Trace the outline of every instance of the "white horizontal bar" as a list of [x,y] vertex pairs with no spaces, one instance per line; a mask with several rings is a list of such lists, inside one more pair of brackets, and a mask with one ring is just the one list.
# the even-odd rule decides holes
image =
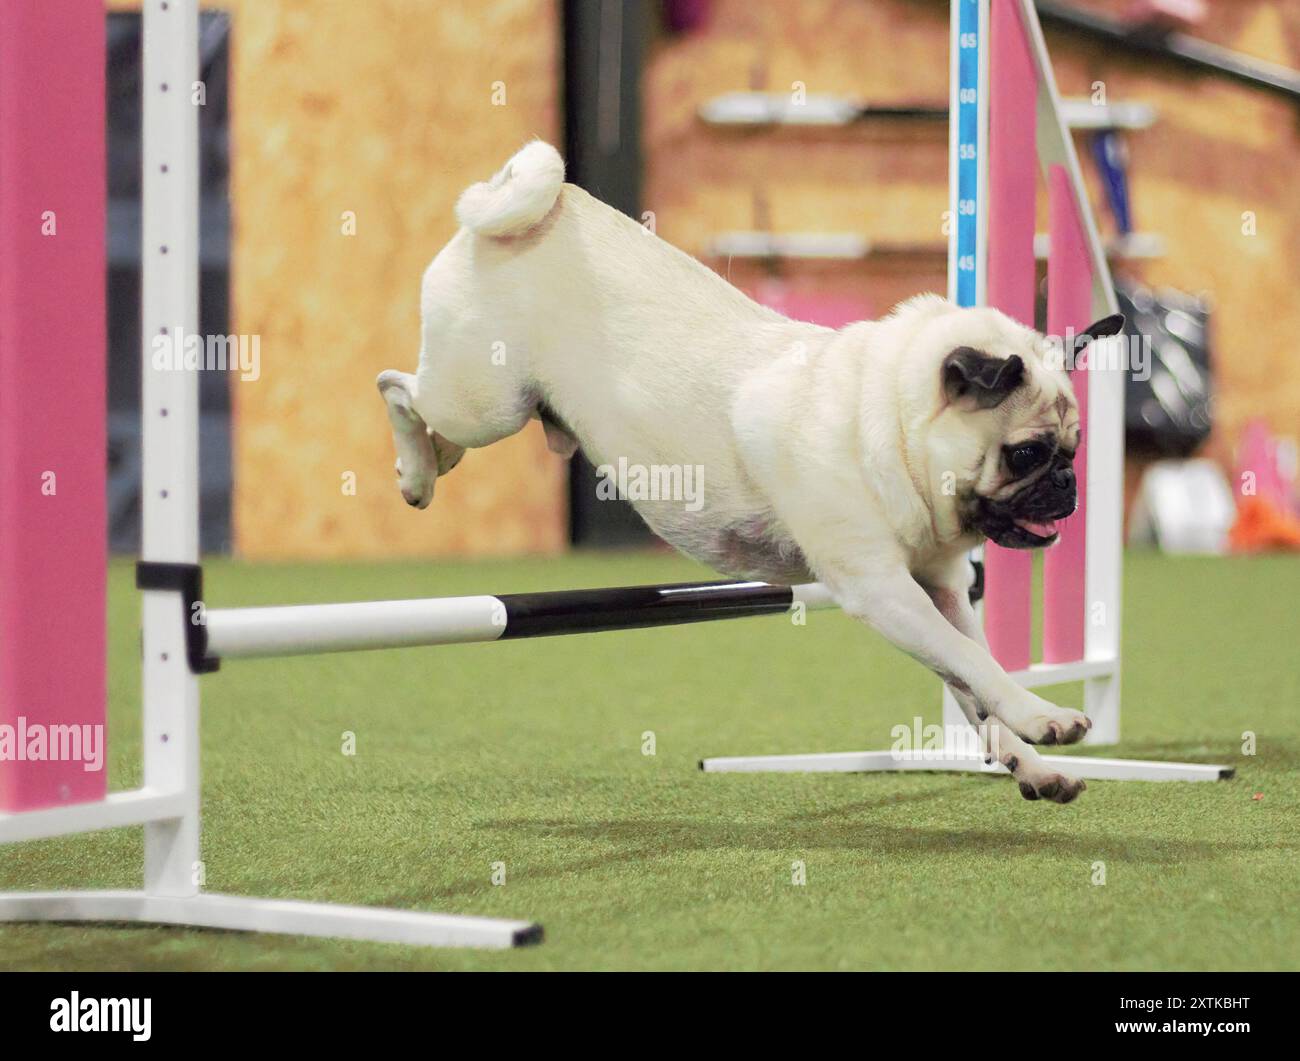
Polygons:
[[982,756],[938,751],[904,753],[882,750],[844,753],[823,753],[713,758],[701,760],[700,767],[704,772],[844,772],[849,773],[891,771],[977,770],[983,772],[1003,771],[1000,764],[985,766]]
[[767,125],[772,124],[837,126],[850,124],[859,118],[861,110],[860,104],[847,98],[821,94],[808,94],[798,101],[789,93],[742,92],[728,93],[705,102],[699,109],[700,118],[711,125]]
[[[1164,257],[1167,253],[1167,242],[1163,236],[1157,233],[1141,232],[1132,232],[1125,235],[1110,237],[1103,240],[1104,253],[1110,259],[1150,259]],[[1038,260],[1047,260],[1050,248],[1050,235],[1046,233],[1037,233],[1034,238],[1034,247],[1035,255]]]
[[0,843],[19,842],[175,819],[184,814],[186,806],[183,796],[176,794],[161,794],[151,789],[141,789],[109,794],[104,800],[0,815]]
[[802,604],[809,610],[833,609],[838,607],[830,591],[823,583],[811,583],[793,586],[793,599],[795,604]]
[[[264,657],[498,640],[507,635],[536,636],[540,633],[580,633],[584,618],[596,629],[620,628],[602,625],[603,619],[620,620],[643,615],[645,622],[631,624],[629,628],[693,620],[658,605],[691,602],[691,590],[699,590],[702,607],[710,593],[740,591],[736,611],[708,616],[703,621],[743,617],[746,592],[758,597],[774,588],[761,583],[714,586],[707,583],[694,587],[671,586],[618,588],[525,595],[457,597],[233,609],[209,609],[206,614],[208,658]],[[828,590],[819,583],[790,587],[792,600],[813,609],[836,607]],[[551,629],[538,630],[537,610],[550,609],[556,621]],[[654,600],[643,601],[645,591],[658,592]],[[630,593],[633,603],[623,604]]]
[[[775,233],[758,231],[735,231],[718,234],[708,243],[703,253],[711,257],[858,261],[870,256],[889,255],[943,255],[947,246],[938,240],[931,243],[874,243],[858,233],[834,232]],[[1105,240],[1105,252],[1108,257],[1118,259],[1146,259],[1163,257],[1167,252],[1167,242],[1160,234],[1138,232]],[[1050,243],[1048,233],[1037,233],[1034,240],[1035,255],[1040,261],[1047,258]]]
[[491,641],[498,639],[505,630],[504,608],[496,596],[476,596],[234,609],[209,609],[206,614],[209,658],[260,657],[326,653],[369,649]]
[[205,894],[185,897],[156,896],[137,891],[90,891],[78,892],[0,893],[0,921],[129,922],[282,934],[331,937],[416,945],[502,949],[541,940],[541,928],[533,922],[366,907]]
[[1235,776],[1235,768],[1224,765],[1187,763],[1066,755],[1043,755],[1043,761],[1076,777],[1107,780],[1176,781],[1205,781],[1226,780]]
[[[701,761],[700,768],[706,772],[770,772],[789,773],[915,771],[955,770],[988,773],[1007,773],[1001,763],[985,764],[982,756],[938,750],[901,755],[888,750],[878,751],[710,758]],[[1234,776],[1234,769],[1225,765],[1179,763],[1063,755],[1045,755],[1045,762],[1076,777],[1109,780],[1175,781],[1205,781],[1226,779]]]
[[[721,95],[705,102],[699,109],[700,119],[712,125],[749,126],[776,125],[801,126],[846,126],[871,117],[876,110],[893,117],[910,110],[924,112],[927,118],[934,110],[941,117],[945,104],[924,105],[912,103],[875,105],[828,94],[809,94],[799,99],[788,93],[738,91]],[[1083,130],[1116,129],[1146,129],[1156,122],[1156,112],[1151,105],[1139,102],[1122,102],[1111,104],[1094,104],[1090,98],[1079,97],[1062,100],[1062,118],[1070,128]]]
[[1027,669],[1011,672],[1009,676],[1023,686],[1031,688],[1041,686],[1109,676],[1119,672],[1119,662],[1114,659],[1100,659],[1058,663],[1034,663]]
[[791,258],[837,260],[858,260],[867,256],[872,250],[870,242],[860,234],[843,232],[813,232],[780,234],[762,231],[732,231],[716,236],[706,250],[706,254],[716,257],[755,258]]
[[1156,109],[1149,104],[1138,102],[1122,102],[1110,104],[1095,104],[1089,97],[1064,98],[1061,102],[1061,116],[1069,128],[1079,130],[1121,129],[1138,130],[1149,128],[1156,120]]

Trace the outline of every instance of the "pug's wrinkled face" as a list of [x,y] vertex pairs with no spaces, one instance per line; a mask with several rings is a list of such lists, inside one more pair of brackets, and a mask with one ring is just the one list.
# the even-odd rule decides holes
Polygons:
[[[979,346],[957,346],[944,356],[941,369],[943,401],[968,424],[983,425],[966,439],[979,451],[978,463],[962,477],[956,499],[956,513],[962,533],[983,537],[1007,548],[1036,548],[1050,545],[1059,536],[1059,522],[1073,514],[1079,502],[1073,461],[1080,442],[1080,419],[1077,401],[1066,372],[1051,366],[1055,349],[1045,337],[1016,325],[1016,329]],[[1115,315],[1094,323],[1074,341],[1075,351],[1082,351],[1091,340],[1121,332],[1124,317]]]
[[[1063,409],[1058,422],[1018,441],[1004,444],[1001,455],[1002,481],[992,496],[974,495],[964,515],[966,526],[999,545],[1010,548],[1036,548],[1051,544],[1059,535],[1058,522],[1074,513],[1077,507],[1077,484],[1072,464],[1078,437],[1077,405],[1062,398]],[[1074,423],[1064,422],[1072,412]]]

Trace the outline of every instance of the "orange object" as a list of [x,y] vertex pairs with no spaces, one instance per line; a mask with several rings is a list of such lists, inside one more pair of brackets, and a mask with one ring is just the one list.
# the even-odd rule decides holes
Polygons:
[[1254,552],[1285,549],[1300,550],[1300,519],[1286,510],[1274,500],[1259,496],[1247,496],[1238,499],[1236,520],[1229,534],[1229,541],[1234,551],[1245,552]]

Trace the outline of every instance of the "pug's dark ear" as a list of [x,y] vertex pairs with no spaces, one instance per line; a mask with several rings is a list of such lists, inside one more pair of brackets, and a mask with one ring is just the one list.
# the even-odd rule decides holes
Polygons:
[[1017,354],[1002,359],[970,347],[957,347],[943,361],[942,378],[945,395],[952,403],[963,402],[975,409],[989,409],[997,406],[1022,383],[1024,376],[1024,363]]
[[1125,323],[1124,314],[1116,313],[1103,318],[1093,323],[1086,329],[1075,336],[1073,344],[1072,353],[1076,356],[1084,350],[1095,340],[1110,337],[1122,333]]

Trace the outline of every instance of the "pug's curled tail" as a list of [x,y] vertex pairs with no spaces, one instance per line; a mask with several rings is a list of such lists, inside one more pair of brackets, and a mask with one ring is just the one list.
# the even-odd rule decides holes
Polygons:
[[564,164],[555,147],[535,139],[514,155],[491,180],[472,185],[463,192],[456,205],[456,215],[461,225],[477,234],[493,237],[506,237],[521,234],[543,219],[554,205],[564,180]]

